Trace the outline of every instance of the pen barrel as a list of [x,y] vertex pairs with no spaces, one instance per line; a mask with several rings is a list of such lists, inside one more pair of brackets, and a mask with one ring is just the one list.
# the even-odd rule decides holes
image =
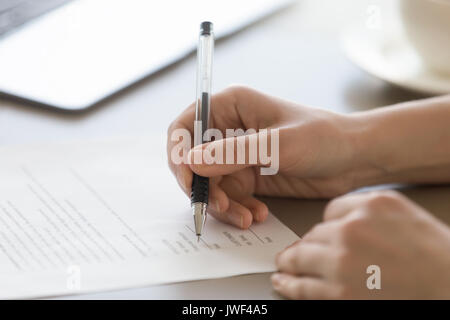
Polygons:
[[199,36],[199,40],[197,52],[197,96],[200,97],[203,92],[211,92],[212,76],[213,55],[214,49],[214,34],[212,33],[210,34],[202,34]]
[[214,48],[214,36],[212,23],[208,22],[202,22],[197,53],[197,81],[196,104],[196,109],[195,120],[201,124],[201,132],[196,130],[194,133],[194,146],[205,142],[204,134],[208,126],[210,110],[211,89],[212,75],[213,54]]
[[200,176],[194,173],[193,178],[191,193],[191,204],[198,202],[208,204],[209,188],[209,178],[207,177]]
[[[197,73],[197,89],[196,110],[194,126],[194,145],[197,146],[210,140],[207,134],[208,125],[210,113],[211,85],[212,66],[213,60],[214,41],[213,26],[211,22],[202,22],[200,30],[199,43],[197,53],[198,66]],[[191,194],[191,204],[198,203],[208,204],[209,188],[209,178],[194,174],[193,178]]]

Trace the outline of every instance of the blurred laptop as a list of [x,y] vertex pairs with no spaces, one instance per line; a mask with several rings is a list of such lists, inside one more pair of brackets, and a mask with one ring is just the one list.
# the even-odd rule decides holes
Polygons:
[[81,110],[89,107],[118,91],[182,58],[194,50],[196,46],[199,23],[203,20],[214,21],[216,38],[225,36],[289,4],[291,0],[128,0],[0,0],[0,94],[15,97],[64,110]]

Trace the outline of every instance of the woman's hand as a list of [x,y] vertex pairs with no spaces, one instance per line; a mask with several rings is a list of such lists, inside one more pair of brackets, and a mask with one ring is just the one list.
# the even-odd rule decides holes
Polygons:
[[[177,164],[172,160],[174,147],[179,143],[175,134],[177,129],[187,129],[193,135],[193,125],[195,118],[195,107],[192,103],[171,125],[168,132],[167,150],[170,168],[184,191],[188,196],[191,189],[193,171],[202,176],[211,177],[210,186],[209,213],[223,221],[244,229],[249,227],[253,221],[261,222],[267,217],[268,211],[266,205],[254,197],[256,195],[307,198],[327,198],[342,194],[364,184],[362,181],[369,176],[376,175],[378,170],[361,161],[361,155],[356,149],[357,132],[353,118],[319,109],[307,107],[266,95],[245,87],[232,87],[212,97],[210,127],[218,129],[225,135],[227,129],[254,129],[258,132],[261,128],[279,129],[279,172],[275,175],[260,175],[259,164],[205,164],[189,164],[185,163]],[[195,147],[187,157],[193,162],[195,154],[206,148],[213,149],[214,144],[225,145],[224,141],[216,141]],[[258,136],[249,134],[245,146],[247,156],[249,153],[249,141]],[[187,155],[189,150],[184,150]],[[233,140],[237,138],[227,138]]]
[[[393,299],[450,299],[450,229],[423,209],[395,191],[352,194],[338,198],[330,203],[325,211],[323,223],[317,225],[300,240],[280,253],[276,261],[279,272],[272,275],[272,282],[275,289],[286,297],[293,299],[366,299],[370,298]],[[372,275],[367,273],[367,268],[374,265],[379,268],[380,289],[369,289],[367,285],[368,278]]]

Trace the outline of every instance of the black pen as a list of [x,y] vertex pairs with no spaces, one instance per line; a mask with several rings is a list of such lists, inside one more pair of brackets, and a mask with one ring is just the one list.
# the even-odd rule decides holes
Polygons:
[[[214,44],[213,24],[210,22],[202,22],[200,26],[200,32],[197,53],[197,88],[196,111],[194,126],[194,146],[205,143],[205,133],[208,127],[210,109],[212,68]],[[208,203],[209,185],[209,178],[200,176],[194,174],[193,179],[191,195],[191,206],[194,219],[195,231],[199,242],[201,237],[206,217],[206,211]]]

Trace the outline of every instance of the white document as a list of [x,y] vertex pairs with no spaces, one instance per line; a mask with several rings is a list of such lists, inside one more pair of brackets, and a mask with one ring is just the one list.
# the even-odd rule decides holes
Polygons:
[[201,242],[197,243],[194,231],[189,199],[183,194],[169,171],[165,154],[165,137],[160,137],[34,146],[0,147],[0,298],[20,298],[50,296],[210,278],[231,276],[241,274],[273,271],[275,254],[299,238],[271,214],[264,223],[252,225],[249,230],[240,230],[208,217]]

